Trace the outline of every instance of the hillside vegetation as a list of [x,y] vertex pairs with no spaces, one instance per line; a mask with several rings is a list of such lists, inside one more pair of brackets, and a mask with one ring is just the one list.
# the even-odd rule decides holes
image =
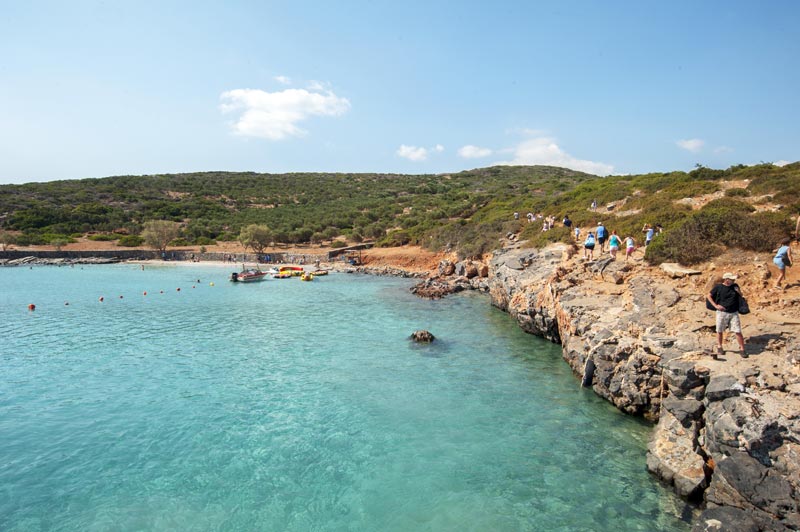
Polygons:
[[[433,250],[451,249],[466,257],[496,249],[503,235],[515,232],[535,246],[572,237],[559,223],[554,230],[542,232],[540,223],[528,224],[524,216],[529,212],[555,216],[558,223],[566,213],[583,228],[602,221],[611,229],[640,238],[643,223],[661,224],[665,230],[646,252],[649,261],[673,260],[689,264],[715,255],[724,245],[756,250],[769,250],[792,229],[790,215],[800,211],[800,162],[782,167],[766,164],[717,170],[698,166],[694,171],[601,177],[561,168],[540,166],[503,166],[439,175],[351,174],[304,173],[276,174],[212,172],[168,175],[126,176],[0,186],[0,231],[5,241],[25,245],[66,242],[89,233],[92,239],[116,241],[118,245],[138,245],[145,222],[157,220],[179,221],[181,234],[174,244],[200,245],[239,238],[242,230],[255,224],[268,228],[272,241],[289,244],[372,239],[379,245],[418,244]],[[595,212],[588,208],[594,199],[599,206]],[[513,220],[513,212],[520,212],[520,220]]]

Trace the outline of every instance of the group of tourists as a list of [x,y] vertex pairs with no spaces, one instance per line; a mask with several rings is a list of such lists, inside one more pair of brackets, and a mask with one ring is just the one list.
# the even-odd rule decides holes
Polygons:
[[[616,260],[620,249],[624,246],[625,250],[625,258],[626,262],[631,258],[633,253],[636,248],[636,241],[631,235],[621,238],[614,229],[609,232],[602,222],[598,222],[596,229],[589,232],[583,244],[584,248],[584,252],[583,256],[584,260],[593,260],[595,247],[599,245],[601,255],[605,250],[606,241],[608,243],[608,250],[612,260]],[[647,246],[655,235],[661,232],[661,226],[657,224],[654,228],[646,223],[642,231],[646,233],[645,240],[645,246]],[[580,228],[575,227],[575,236],[576,240],[580,240]]]

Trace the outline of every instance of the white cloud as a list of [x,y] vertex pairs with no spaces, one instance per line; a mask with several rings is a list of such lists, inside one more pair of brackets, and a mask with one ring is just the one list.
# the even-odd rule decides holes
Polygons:
[[500,165],[545,165],[563,167],[596,175],[610,175],[613,171],[613,166],[603,163],[578,159],[570,155],[561,149],[552,137],[539,137],[526,140],[517,145],[513,150],[514,158],[510,161],[505,161],[494,163]]
[[289,85],[291,84],[291,80],[288,76],[279,75],[274,77],[275,80],[284,85]]
[[297,125],[312,116],[340,116],[351,108],[349,100],[337,96],[331,91],[313,92],[303,89],[289,89],[272,93],[256,89],[237,89],[224,92],[220,95],[221,103],[220,108],[224,114],[241,110],[241,114],[232,126],[233,131],[236,135],[257,137],[272,140],[279,140],[292,136],[303,136],[307,132]]
[[481,158],[489,156],[494,152],[488,148],[484,148],[472,145],[466,145],[458,150],[458,154],[463,158],[469,159],[476,158]]
[[433,149],[433,151],[439,152],[443,152],[444,150],[444,146],[440,144],[437,144]]
[[698,139],[684,139],[676,141],[676,145],[685,150],[695,153],[699,152],[703,147],[705,145],[705,141]]
[[779,160],[772,163],[775,166],[782,167],[792,163],[790,162],[792,161],[785,160]]
[[412,161],[419,162],[427,160],[428,154],[428,150],[425,148],[406,145],[402,144],[395,153],[399,156],[408,159]]

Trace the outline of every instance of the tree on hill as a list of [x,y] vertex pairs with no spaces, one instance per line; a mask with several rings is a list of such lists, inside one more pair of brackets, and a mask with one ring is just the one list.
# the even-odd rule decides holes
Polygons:
[[273,233],[266,225],[252,224],[242,228],[238,239],[245,249],[250,248],[257,254],[261,254],[264,250],[273,240]]
[[164,253],[170,242],[178,237],[180,233],[180,223],[164,220],[151,220],[144,223],[144,229],[141,235],[146,245]]
[[0,230],[0,250],[5,251],[7,250],[9,246],[16,243],[16,240],[13,234],[7,231]]

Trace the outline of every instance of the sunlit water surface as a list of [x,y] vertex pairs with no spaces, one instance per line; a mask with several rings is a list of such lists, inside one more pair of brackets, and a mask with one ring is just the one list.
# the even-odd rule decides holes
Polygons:
[[[644,463],[648,426],[623,415],[579,385],[554,345],[524,334],[507,315],[491,307],[486,297],[468,293],[433,302],[411,296],[407,280],[338,274],[308,282],[275,279],[252,285],[229,284],[227,268],[118,265],[113,266],[0,268],[0,531],[54,530],[351,530],[355,531],[688,530],[689,509],[647,474]],[[423,327],[438,336],[433,345],[410,344],[408,334]]]

